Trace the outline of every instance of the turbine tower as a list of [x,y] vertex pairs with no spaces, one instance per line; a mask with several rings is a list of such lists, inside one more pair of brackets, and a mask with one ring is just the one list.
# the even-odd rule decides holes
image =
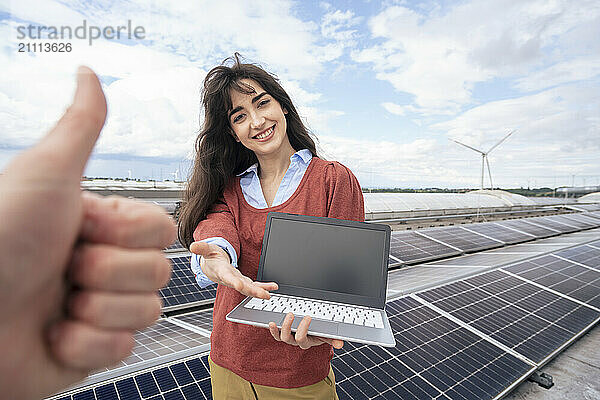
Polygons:
[[493,185],[491,171],[489,163],[488,158],[489,153],[497,147],[516,131],[512,130],[486,152],[480,150],[473,147],[460,142],[456,140],[452,139],[451,140],[458,144],[480,153],[482,157],[481,172],[481,190],[485,189],[484,188],[484,179],[485,165],[487,165],[488,172],[489,176],[491,190],[493,190]]

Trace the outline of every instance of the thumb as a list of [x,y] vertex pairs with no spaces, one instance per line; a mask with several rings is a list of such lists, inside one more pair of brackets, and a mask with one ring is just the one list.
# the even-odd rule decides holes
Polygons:
[[49,151],[57,151],[65,161],[61,167],[70,169],[64,173],[76,173],[80,177],[105,121],[107,111],[106,100],[99,81],[95,73],[87,67],[81,65],[77,72],[77,87],[72,104],[56,125],[37,147]]
[[190,245],[190,252],[202,256],[206,258],[211,256],[215,256],[224,252],[220,247],[215,245],[200,241],[196,241]]

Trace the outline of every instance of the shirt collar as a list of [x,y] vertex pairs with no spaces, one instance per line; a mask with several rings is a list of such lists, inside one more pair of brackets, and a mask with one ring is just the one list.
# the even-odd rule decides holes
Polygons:
[[[293,154],[290,158],[290,162],[292,163],[296,160],[296,162],[302,162],[305,164],[309,163],[313,156],[309,149],[303,149]],[[258,175],[258,162],[249,167],[244,171],[235,176],[242,176],[251,173]]]

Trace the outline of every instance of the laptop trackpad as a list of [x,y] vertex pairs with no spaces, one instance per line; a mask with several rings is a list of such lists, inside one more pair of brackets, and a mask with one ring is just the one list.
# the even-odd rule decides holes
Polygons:
[[[322,334],[333,335],[337,335],[338,331],[338,322],[323,321],[318,319],[312,319],[312,320],[309,326],[309,332],[317,336],[319,335],[311,332],[317,332]],[[298,318],[296,317],[292,324],[292,330],[295,331],[302,320],[302,318]]]

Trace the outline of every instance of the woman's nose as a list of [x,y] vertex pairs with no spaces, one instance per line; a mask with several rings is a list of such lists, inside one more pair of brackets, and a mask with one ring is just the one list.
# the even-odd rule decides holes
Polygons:
[[257,113],[253,113],[255,114],[251,115],[252,118],[251,123],[251,127],[255,129],[262,127],[265,121],[265,118],[261,115]]

